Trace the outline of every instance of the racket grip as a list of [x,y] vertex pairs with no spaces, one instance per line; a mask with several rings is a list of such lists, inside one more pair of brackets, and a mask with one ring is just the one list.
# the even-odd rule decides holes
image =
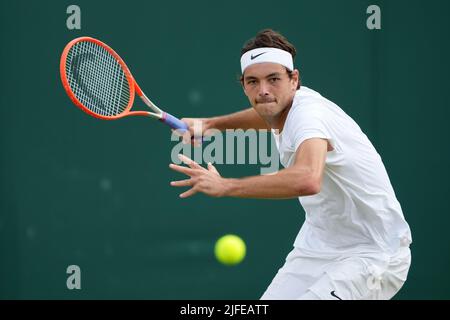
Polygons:
[[186,131],[188,130],[188,125],[184,122],[175,117],[168,113],[164,112],[163,111],[162,117],[160,120],[168,125],[173,129],[177,130]]

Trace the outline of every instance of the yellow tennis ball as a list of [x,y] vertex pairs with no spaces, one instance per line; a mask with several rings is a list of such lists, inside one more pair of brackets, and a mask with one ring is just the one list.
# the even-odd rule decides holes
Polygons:
[[246,246],[244,242],[241,238],[237,236],[232,234],[227,234],[229,235],[225,235],[218,239],[215,245],[215,255],[218,261],[226,265],[235,265],[241,262],[244,258],[246,254]]

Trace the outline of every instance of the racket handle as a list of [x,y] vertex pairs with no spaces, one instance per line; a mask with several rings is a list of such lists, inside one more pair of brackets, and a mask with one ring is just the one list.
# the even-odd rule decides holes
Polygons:
[[187,131],[188,129],[188,125],[184,122],[175,117],[168,113],[164,112],[163,111],[162,117],[160,120],[168,125],[173,129],[177,130],[178,129],[182,131]]

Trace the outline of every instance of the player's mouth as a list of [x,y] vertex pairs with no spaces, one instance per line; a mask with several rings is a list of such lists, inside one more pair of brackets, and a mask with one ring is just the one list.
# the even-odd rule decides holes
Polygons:
[[276,99],[272,98],[260,98],[255,100],[257,104],[262,104],[275,103],[276,101]]

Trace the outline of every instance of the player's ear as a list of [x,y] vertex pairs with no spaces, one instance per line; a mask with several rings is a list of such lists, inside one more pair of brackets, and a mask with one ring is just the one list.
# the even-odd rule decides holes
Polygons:
[[246,94],[246,92],[244,84],[244,75],[241,75],[239,79],[239,81],[245,94]]
[[242,78],[241,81],[241,85],[245,95],[248,97],[248,95],[244,82]]
[[292,71],[292,75],[291,78],[294,90],[295,90],[296,92],[297,88],[299,82],[300,74],[298,69],[296,69]]

